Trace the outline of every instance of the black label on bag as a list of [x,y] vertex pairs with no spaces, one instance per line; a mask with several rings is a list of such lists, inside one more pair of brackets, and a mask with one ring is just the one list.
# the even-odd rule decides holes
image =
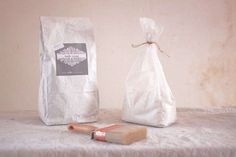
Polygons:
[[72,75],[88,75],[88,70],[87,51],[86,44],[84,43],[63,43],[64,47],[61,48],[55,51],[56,57],[56,74],[57,76]]

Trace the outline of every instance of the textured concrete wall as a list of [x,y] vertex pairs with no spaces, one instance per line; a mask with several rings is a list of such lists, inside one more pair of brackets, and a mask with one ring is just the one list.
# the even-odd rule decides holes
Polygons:
[[121,108],[124,94],[124,82],[127,74],[138,52],[144,50],[144,48],[132,49],[130,43],[138,43],[144,40],[139,24],[138,18],[141,16],[146,16],[154,19],[158,22],[163,25],[165,29],[159,42],[160,46],[172,57],[168,58],[162,54],[158,54],[163,65],[168,81],[173,92],[176,97],[178,107],[198,107],[225,106],[236,105],[236,39],[235,35],[236,27],[236,1],[232,0],[159,0],[83,0],[26,0],[22,1],[16,0],[0,0],[0,7],[0,106],[0,110],[37,110],[37,97],[39,77],[39,54],[38,50],[39,36],[39,16],[75,16],[90,17],[94,25],[94,30],[97,44],[98,70],[98,80],[100,92],[101,107],[110,107]]

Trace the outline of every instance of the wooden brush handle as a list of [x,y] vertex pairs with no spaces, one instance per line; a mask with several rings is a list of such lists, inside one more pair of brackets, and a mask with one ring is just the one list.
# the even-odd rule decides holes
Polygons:
[[90,134],[95,130],[98,128],[92,125],[81,124],[73,123],[72,123],[68,125],[68,130],[73,131],[84,134]]

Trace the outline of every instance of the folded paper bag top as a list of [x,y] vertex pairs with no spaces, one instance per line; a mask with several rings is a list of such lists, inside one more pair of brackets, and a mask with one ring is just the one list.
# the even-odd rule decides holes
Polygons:
[[68,130],[84,134],[87,134],[91,136],[91,139],[108,142],[120,144],[130,144],[137,141],[142,140],[146,138],[147,131],[145,127],[129,125],[117,124],[112,124],[105,127],[99,128],[96,127],[91,125],[73,123],[68,125]]
[[83,123],[86,122],[92,122],[97,120],[98,112],[98,91],[97,86],[96,63],[96,49],[92,24],[88,18],[70,17],[40,17],[41,33],[40,38],[40,72],[39,101],[38,105],[40,116],[43,122],[48,125],[67,124],[72,121]]

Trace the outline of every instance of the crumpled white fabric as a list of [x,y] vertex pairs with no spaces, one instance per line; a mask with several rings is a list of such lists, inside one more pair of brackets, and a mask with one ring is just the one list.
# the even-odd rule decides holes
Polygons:
[[[0,113],[0,157],[84,157],[236,157],[236,107],[224,107],[220,108],[196,109],[178,108],[178,123],[166,128],[147,127],[147,138],[129,145],[123,145],[92,140],[90,136],[71,132],[68,131],[65,125],[47,127],[40,122],[37,113],[33,111],[4,112]],[[103,127],[113,123],[121,123],[120,118],[120,110],[110,109],[100,109],[99,122],[91,124],[98,127]]]
[[[126,121],[145,125],[149,125],[157,127],[165,127],[175,122],[176,118],[176,110],[175,99],[170,89],[157,54],[159,50],[156,44],[146,44],[147,47],[145,52],[141,52],[138,56],[130,71],[129,71],[125,85],[125,97],[124,101],[123,108],[122,120]],[[146,18],[140,18],[140,22],[142,30],[145,34],[146,41],[153,42],[158,41],[157,39],[159,38],[163,30],[163,28],[155,23],[152,19]]]
[[[41,17],[40,20],[41,24],[40,53],[40,65],[41,71],[40,75],[39,98],[39,113],[42,120],[46,125],[66,124],[73,121],[78,122],[92,122],[97,120],[98,110],[98,91],[97,86],[96,63],[96,50],[93,32],[92,28],[92,24],[88,18],[64,17]],[[78,75],[73,75],[57,76],[57,65],[55,51],[58,50],[68,43],[85,44],[87,49],[87,64],[88,74]],[[61,61],[71,66],[73,66],[78,63],[84,61],[86,56],[84,52],[79,52],[75,55],[80,55],[80,60],[73,60],[73,53],[70,59],[69,57],[69,62],[63,57],[64,53],[56,57],[61,57]],[[73,47],[69,47],[69,50],[73,50]]]

